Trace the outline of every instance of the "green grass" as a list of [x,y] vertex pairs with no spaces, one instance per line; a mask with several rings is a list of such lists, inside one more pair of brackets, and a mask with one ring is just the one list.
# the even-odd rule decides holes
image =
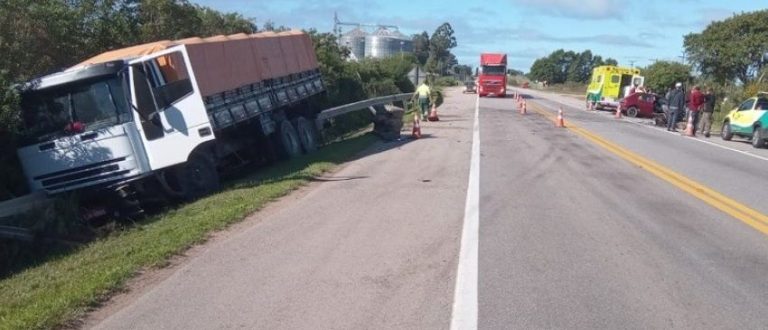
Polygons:
[[568,82],[564,84],[555,84],[542,88],[538,88],[538,86],[534,84],[530,86],[532,88],[555,93],[559,93],[577,95],[586,95],[586,90],[588,85]]
[[377,139],[370,134],[365,134],[326,147],[313,154],[278,164],[248,177],[229,184],[219,193],[150,218],[126,229],[115,232],[107,237],[91,243],[75,251],[0,281],[0,329],[23,329],[50,328],[60,326],[79,317],[90,308],[97,305],[123,286],[125,282],[143,269],[164,266],[170,258],[205,240],[211,232],[223,229],[265,206],[269,202],[283,196],[307,183],[310,179],[331,169],[362,151]]

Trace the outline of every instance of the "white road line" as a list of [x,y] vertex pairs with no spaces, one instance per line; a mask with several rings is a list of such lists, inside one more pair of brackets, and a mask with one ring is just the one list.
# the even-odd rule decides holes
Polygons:
[[478,317],[478,274],[479,230],[479,192],[480,158],[479,101],[479,96],[476,101],[476,107],[474,116],[473,135],[469,176],[460,250],[450,330],[472,330],[477,329]]
[[[696,138],[688,137],[692,140],[713,146],[723,149],[728,150],[742,154],[751,157],[765,161],[768,161],[768,158],[761,156],[745,151],[725,146],[712,142]],[[664,131],[658,128],[641,123],[629,121],[628,122],[650,129],[664,133],[667,133],[679,136],[681,135],[680,133]]]

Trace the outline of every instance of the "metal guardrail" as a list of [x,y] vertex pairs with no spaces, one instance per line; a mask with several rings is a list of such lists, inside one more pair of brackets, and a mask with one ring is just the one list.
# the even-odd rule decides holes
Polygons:
[[32,242],[35,237],[31,231],[27,229],[18,227],[8,226],[0,226],[0,238],[3,238],[28,242]]
[[318,129],[322,129],[324,122],[329,119],[345,114],[356,111],[367,109],[374,106],[380,105],[384,105],[396,102],[407,101],[414,95],[411,93],[403,93],[401,94],[397,94],[369,99],[348,104],[324,110],[318,114],[315,125]]
[[2,218],[18,214],[43,206],[49,201],[46,194],[42,192],[36,192],[20,197],[5,201],[0,202],[0,218]]

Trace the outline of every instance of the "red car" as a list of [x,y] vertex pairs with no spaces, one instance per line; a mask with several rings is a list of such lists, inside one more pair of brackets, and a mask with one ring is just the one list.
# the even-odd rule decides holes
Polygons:
[[622,99],[619,103],[622,112],[626,114],[629,117],[647,117],[649,118],[654,117],[654,114],[663,112],[662,105],[661,106],[662,101],[658,95],[641,92],[632,94]]

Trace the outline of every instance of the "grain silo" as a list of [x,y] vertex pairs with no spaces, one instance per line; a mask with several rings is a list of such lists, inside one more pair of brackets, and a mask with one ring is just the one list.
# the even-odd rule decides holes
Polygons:
[[347,47],[350,49],[350,53],[351,59],[356,60],[361,59],[365,57],[366,38],[369,34],[358,27],[347,32],[343,34],[339,40],[339,45]]
[[404,53],[409,53],[413,51],[413,44],[411,39],[396,30],[392,30],[381,27],[373,33],[365,37],[365,57],[380,58],[384,58]]

